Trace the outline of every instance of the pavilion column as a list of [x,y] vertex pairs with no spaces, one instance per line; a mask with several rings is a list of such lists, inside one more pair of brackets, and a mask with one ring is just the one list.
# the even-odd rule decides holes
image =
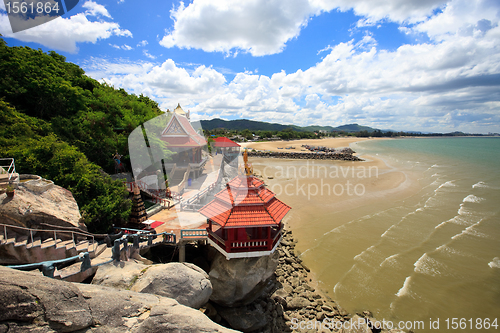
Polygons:
[[267,245],[268,250],[272,250],[272,246],[271,231],[271,227],[267,227],[267,237],[268,241],[267,244],[268,246]]
[[179,246],[179,261],[180,263],[185,262],[185,243],[182,241],[180,241]]

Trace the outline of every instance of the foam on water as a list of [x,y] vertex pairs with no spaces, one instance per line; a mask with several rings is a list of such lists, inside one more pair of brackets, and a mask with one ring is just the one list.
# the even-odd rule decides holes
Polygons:
[[396,296],[400,297],[405,296],[411,296],[410,287],[411,276],[407,276],[405,280],[403,285],[396,294]]
[[435,191],[436,192],[441,189],[443,188],[452,187],[456,187],[457,185],[453,183],[455,181],[453,180],[449,181],[448,181],[440,185]]
[[465,202],[474,203],[478,203],[485,200],[484,198],[478,197],[474,195],[471,194],[469,195],[463,199],[464,204]]
[[488,266],[492,268],[500,268],[500,259],[499,257],[495,257],[489,264],[488,262]]
[[471,257],[471,255],[450,247],[446,245],[442,245],[438,247],[437,247],[435,251],[438,252],[443,253],[449,256],[450,257],[454,256]]
[[480,219],[479,221],[468,227],[464,229],[461,233],[456,235],[450,238],[454,240],[465,235],[473,236],[481,238],[488,238],[489,236],[483,233],[476,230],[474,230],[474,227],[478,226],[481,222],[484,219]]
[[415,269],[413,270],[417,273],[433,276],[438,276],[442,274],[446,269],[446,265],[439,263],[437,260],[430,257],[425,252],[414,264]]
[[485,182],[481,181],[479,181],[479,182],[473,185],[472,184],[472,188],[488,188],[491,186],[488,186]]
[[380,267],[382,267],[386,265],[393,266],[395,266],[397,263],[397,259],[396,259],[399,254],[395,254],[390,256],[386,258],[385,258],[383,262],[381,262]]

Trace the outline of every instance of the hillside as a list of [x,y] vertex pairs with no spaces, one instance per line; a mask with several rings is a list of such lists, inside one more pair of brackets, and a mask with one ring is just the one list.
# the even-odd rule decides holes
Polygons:
[[0,157],[14,157],[17,173],[37,174],[71,191],[76,200],[89,231],[106,232],[113,226],[127,219],[130,212],[130,201],[126,199],[127,193],[121,181],[114,181],[101,170],[114,174],[114,163],[112,156],[116,151],[124,156],[123,161],[128,161],[128,137],[131,131],[144,122],[162,113],[155,102],[144,96],[136,96],[99,82],[85,75],[83,70],[75,64],[66,62],[65,58],[53,51],[46,53],[26,47],[9,47],[0,37],[0,123]]
[[285,125],[244,119],[232,120],[225,120],[216,118],[218,119],[206,120],[201,120],[202,129],[211,130],[221,128],[229,130],[242,130],[247,129],[251,131],[282,131],[286,129],[293,129],[297,131],[308,131],[313,132],[322,130],[327,132],[340,131],[349,132],[347,133],[365,131],[372,132],[376,130],[376,129],[369,127],[356,124],[344,125],[338,127],[326,126],[310,126],[302,127],[294,125]]

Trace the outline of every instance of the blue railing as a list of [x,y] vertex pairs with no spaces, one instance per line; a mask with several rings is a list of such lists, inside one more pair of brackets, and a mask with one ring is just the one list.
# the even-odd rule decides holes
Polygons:
[[91,263],[90,256],[89,252],[85,252],[78,255],[64,259],[57,260],[47,261],[36,263],[20,265],[11,265],[6,267],[20,270],[24,270],[28,271],[38,269],[44,274],[42,275],[53,278],[56,264],[60,264],[69,263],[73,261],[79,260],[83,261],[80,270],[81,273],[91,267]]

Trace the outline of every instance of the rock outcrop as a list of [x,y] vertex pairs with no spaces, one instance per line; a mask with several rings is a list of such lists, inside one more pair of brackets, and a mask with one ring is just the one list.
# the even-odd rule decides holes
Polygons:
[[222,306],[228,307],[241,306],[249,304],[259,297],[268,287],[269,280],[273,275],[278,263],[278,253],[276,252],[272,255],[254,258],[245,258],[228,260],[221,254],[218,251],[211,265],[209,275],[213,288],[213,292],[210,300]]
[[146,294],[94,285],[74,284],[44,277],[34,273],[19,271],[0,266],[0,332],[12,331],[17,332],[23,331],[52,332],[130,332],[213,332],[228,333],[236,331],[225,328],[212,322],[201,312],[182,305],[172,299],[160,296]]
[[25,183],[19,183],[12,198],[8,198],[5,193],[0,194],[0,216],[2,216],[5,223],[21,227],[36,228],[39,223],[45,223],[58,226],[67,227],[83,227],[79,223],[81,217],[78,206],[71,192],[57,185],[48,186],[42,191],[35,191],[23,185]]
[[147,293],[167,297],[174,299],[183,305],[198,309],[208,301],[212,293],[212,286],[207,274],[200,268],[190,263],[172,263],[153,265],[145,265],[132,261],[116,263],[111,263],[101,266],[93,279],[92,284],[100,285],[120,289],[124,289],[142,293]]
[[173,263],[154,265],[148,268],[137,280],[130,289],[137,292],[154,294],[175,299],[181,304],[197,309],[207,303],[212,293],[212,285],[206,272],[192,263],[179,263],[173,262]]

